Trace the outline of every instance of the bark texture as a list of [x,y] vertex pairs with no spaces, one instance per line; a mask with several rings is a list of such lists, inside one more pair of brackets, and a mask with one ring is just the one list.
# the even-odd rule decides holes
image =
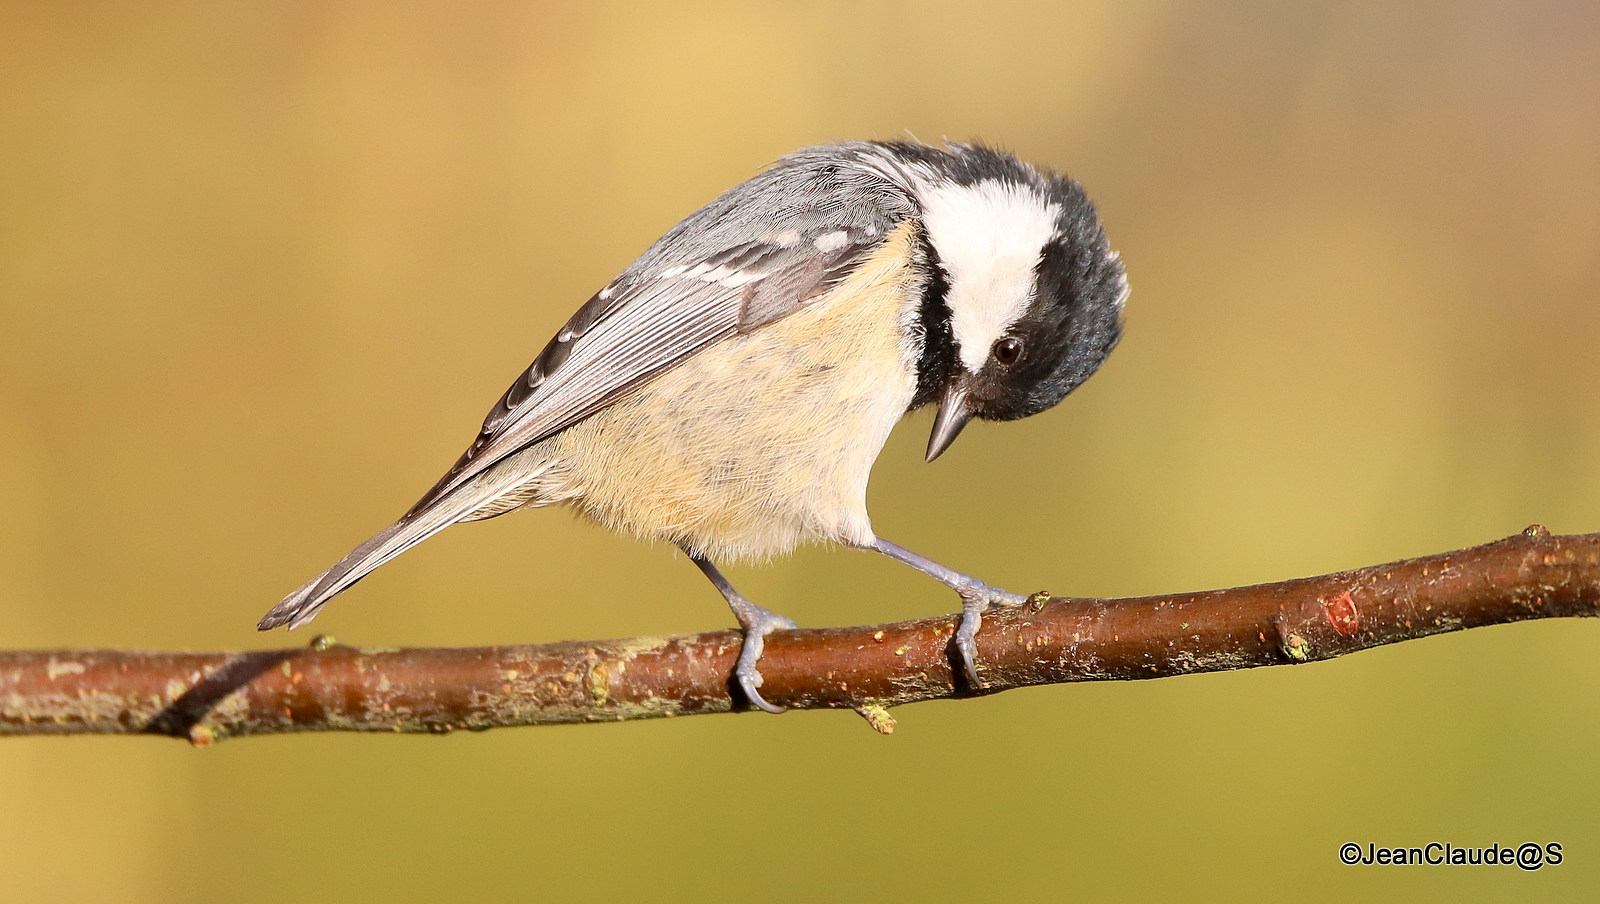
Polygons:
[[[894,729],[888,707],[932,699],[982,695],[1017,687],[1087,680],[1126,680],[1314,661],[1434,634],[1527,619],[1600,615],[1600,534],[1554,536],[1536,525],[1519,535],[1484,546],[1318,577],[1231,589],[1117,600],[1036,596],[1024,607],[988,612],[978,637],[978,666],[984,687],[967,687],[950,649],[955,616],[871,626],[784,631],[769,636],[761,666],[767,700],[796,709],[851,708],[882,733]],[[0,734],[155,734],[186,738],[199,747],[229,737],[304,731],[446,732],[518,725],[636,719],[734,711],[747,708],[729,681],[742,638],[734,630],[682,636],[454,649],[360,649],[317,636],[309,647],[238,653],[189,653],[73,650],[0,652]]]

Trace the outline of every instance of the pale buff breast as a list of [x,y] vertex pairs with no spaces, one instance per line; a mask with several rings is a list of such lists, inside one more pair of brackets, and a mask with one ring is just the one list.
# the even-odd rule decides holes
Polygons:
[[826,296],[776,322],[709,347],[599,413],[519,455],[513,466],[531,479],[515,502],[537,506],[566,501],[606,527],[679,544],[718,560],[757,559],[781,553],[809,540],[870,544],[873,536],[865,504],[870,469],[893,427],[909,405],[915,390],[916,341],[911,338],[923,285],[911,266],[914,225],[898,227],[873,256]]

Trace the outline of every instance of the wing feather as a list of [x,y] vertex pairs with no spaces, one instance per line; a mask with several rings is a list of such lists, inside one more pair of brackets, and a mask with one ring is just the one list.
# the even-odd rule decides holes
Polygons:
[[[849,180],[836,173],[788,172],[781,166],[737,188],[674,228],[624,273],[581,306],[488,415],[475,442],[441,480],[410,511],[416,514],[515,452],[560,432],[613,402],[644,381],[715,342],[775,321],[823,294],[847,276],[911,210],[910,202],[894,190],[860,191],[861,179],[885,180],[873,173],[852,173]],[[784,191],[796,201],[767,224],[751,224],[748,206],[729,203],[735,192]],[[844,203],[865,196],[892,202],[868,205]]]

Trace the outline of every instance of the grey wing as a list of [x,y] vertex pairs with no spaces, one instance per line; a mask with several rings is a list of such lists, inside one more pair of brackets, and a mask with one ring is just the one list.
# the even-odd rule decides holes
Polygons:
[[[727,195],[673,229],[631,267],[578,310],[492,410],[473,445],[411,512],[420,511],[517,451],[557,433],[610,404],[637,385],[720,339],[758,328],[801,307],[847,277],[910,209],[876,204],[851,206],[825,194],[819,198],[797,191],[797,205],[756,224]],[[759,178],[739,188],[758,188]]]
[[[492,471],[495,465],[526,447],[554,435],[607,406],[643,382],[720,339],[758,328],[795,310],[843,280],[913,209],[906,195],[869,170],[840,171],[835,165],[780,165],[735,188],[678,225],[574,314],[488,415],[477,439],[455,465],[405,516],[278,604],[260,623],[260,628],[305,624],[330,599],[374,569],[447,526],[471,518],[516,487],[514,476]],[[813,163],[799,154],[788,161]]]

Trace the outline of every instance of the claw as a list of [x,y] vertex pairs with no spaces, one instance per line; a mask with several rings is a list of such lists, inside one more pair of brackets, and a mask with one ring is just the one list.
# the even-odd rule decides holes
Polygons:
[[954,642],[961,661],[963,671],[968,685],[976,690],[986,686],[978,676],[975,663],[976,649],[976,636],[982,624],[982,613],[988,606],[987,596],[975,588],[958,590],[962,599],[962,610],[960,623],[954,635]]
[[798,627],[794,621],[742,599],[730,604],[743,629],[744,637],[739,658],[735,670],[735,677],[748,702],[766,712],[776,714],[785,712],[787,708],[768,703],[757,690],[765,682],[756,666],[764,650],[764,642],[767,635],[778,630],[791,630]]
[[766,712],[774,714],[780,714],[786,711],[786,707],[771,704],[762,697],[756,689],[763,682],[759,672],[752,669],[748,671],[741,669],[736,676],[742,692],[749,703]]
[[954,642],[961,661],[963,671],[969,686],[975,689],[983,689],[989,686],[978,677],[975,663],[976,649],[976,636],[982,625],[982,613],[992,605],[1010,608],[1023,605],[1029,598],[973,580],[967,584],[956,588],[962,599],[961,621],[954,635]]

